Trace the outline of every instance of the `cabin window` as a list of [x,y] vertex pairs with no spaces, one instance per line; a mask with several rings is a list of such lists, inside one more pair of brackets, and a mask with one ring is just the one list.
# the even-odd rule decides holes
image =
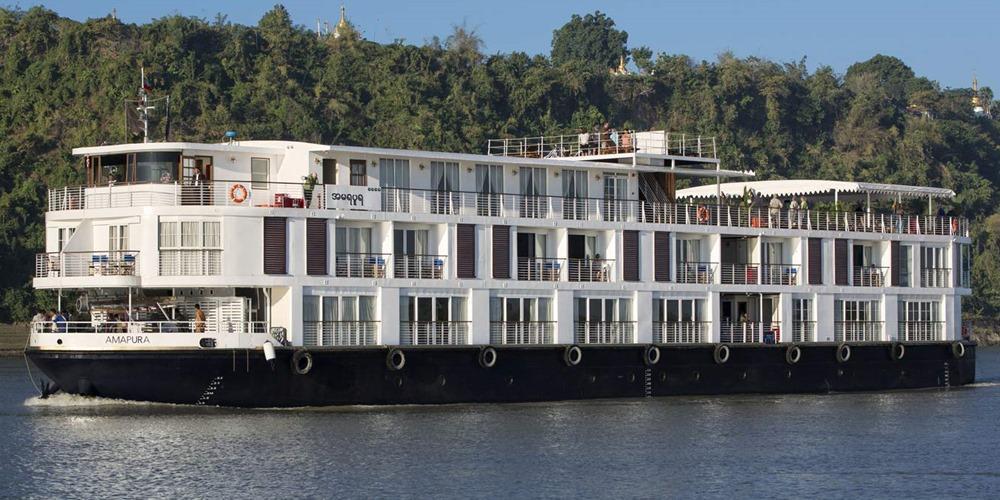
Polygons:
[[160,275],[167,276],[196,276],[221,274],[221,224],[217,221],[160,221],[159,226],[159,253]]
[[367,186],[368,182],[367,169],[367,165],[366,160],[360,159],[350,159],[350,185],[355,186]]
[[251,158],[251,187],[257,189],[267,189],[269,182],[269,158]]
[[108,227],[109,233],[109,240],[108,248],[109,252],[119,252],[129,250],[128,235],[128,225],[113,225]]
[[58,228],[57,233],[57,252],[62,252],[74,234],[76,229],[74,228],[65,227],[63,228]]

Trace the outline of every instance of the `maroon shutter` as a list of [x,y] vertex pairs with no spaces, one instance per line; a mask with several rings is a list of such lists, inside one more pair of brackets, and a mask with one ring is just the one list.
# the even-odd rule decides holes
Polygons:
[[264,251],[264,274],[287,274],[287,219],[283,217],[264,217],[263,243]]
[[808,276],[809,284],[814,285],[823,285],[823,265],[822,242],[822,238],[809,238],[808,243]]
[[671,251],[670,244],[670,233],[658,231],[654,233],[654,279],[658,282],[670,282]]
[[457,278],[476,279],[476,262],[478,255],[476,251],[476,226],[469,224],[457,224],[457,243],[456,247],[457,253]]
[[623,245],[622,268],[624,281],[639,281],[639,231],[627,230],[623,232]]
[[511,274],[510,265],[510,226],[496,225],[493,228],[493,278],[498,279],[509,279]]
[[834,251],[835,255],[835,284],[841,286],[845,286],[849,284],[849,277],[850,271],[848,265],[848,241],[845,239],[836,239]]
[[890,241],[890,257],[891,261],[890,274],[890,282],[891,286],[900,286],[900,271],[902,263],[900,261],[901,256],[900,247],[900,241]]
[[319,276],[328,274],[328,250],[327,246],[328,240],[328,230],[327,219],[315,218],[306,218],[306,246],[307,256],[306,260],[307,274],[314,276]]

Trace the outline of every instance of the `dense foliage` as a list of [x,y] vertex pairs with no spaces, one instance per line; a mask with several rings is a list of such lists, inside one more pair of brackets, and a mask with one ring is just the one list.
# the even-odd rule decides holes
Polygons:
[[974,269],[975,295],[967,311],[995,316],[1000,309],[1000,213],[996,212],[1000,182],[1000,128],[995,121],[971,116],[969,90],[943,90],[934,82],[916,76],[901,60],[881,55],[852,66],[841,76],[825,66],[810,72],[803,62],[781,63],[722,54],[713,63],[639,48],[628,51],[641,72],[630,76],[610,75],[628,39],[603,13],[574,18],[555,33],[552,58],[521,53],[486,55],[474,33],[460,27],[442,42],[377,44],[352,36],[321,36],[292,24],[286,10],[279,6],[266,13],[256,27],[173,15],[142,25],[123,24],[109,17],[76,22],[44,9],[0,10],[0,263],[0,321],[26,320],[35,301],[52,299],[29,288],[34,253],[42,250],[46,188],[82,182],[81,164],[70,155],[71,147],[124,140],[123,100],[135,96],[138,66],[145,65],[157,94],[172,94],[173,139],[220,141],[224,130],[237,129],[243,138],[273,138],[362,145],[482,152],[487,138],[558,133],[607,121],[620,127],[656,128],[716,135],[726,167],[755,170],[763,178],[823,178],[868,180],[949,187],[959,193],[950,210],[973,218],[977,251]]

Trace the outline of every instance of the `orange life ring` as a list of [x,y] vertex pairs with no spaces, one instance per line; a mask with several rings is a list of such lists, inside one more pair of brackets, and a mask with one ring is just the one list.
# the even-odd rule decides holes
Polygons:
[[952,218],[951,223],[952,234],[954,235],[958,233],[959,231],[959,223],[958,219],[954,218]]
[[697,219],[699,223],[704,224],[709,221],[710,214],[708,209],[704,206],[700,206],[697,210]]
[[247,188],[242,184],[236,183],[231,186],[228,191],[228,195],[231,201],[237,204],[241,204],[249,197],[249,192]]

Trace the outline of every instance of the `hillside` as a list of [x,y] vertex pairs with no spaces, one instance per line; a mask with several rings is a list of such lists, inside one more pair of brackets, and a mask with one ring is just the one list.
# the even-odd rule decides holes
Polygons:
[[[278,5],[253,26],[174,16],[141,25],[125,24],[108,17],[76,22],[41,8],[0,11],[0,261],[5,271],[0,277],[0,322],[27,320],[35,303],[50,304],[53,298],[29,287],[34,254],[43,250],[42,227],[47,188],[83,182],[82,169],[69,153],[73,147],[125,141],[124,99],[134,97],[140,65],[146,68],[156,95],[172,95],[172,140],[220,141],[225,130],[238,130],[242,138],[292,139],[328,143],[482,152],[489,137],[561,133],[607,121],[619,127],[656,128],[716,135],[725,166],[758,171],[760,178],[825,178],[943,186],[960,193],[948,211],[973,218],[976,255],[974,265],[975,296],[964,304],[968,313],[995,317],[1000,309],[1000,167],[1000,127],[997,122],[971,115],[971,90],[943,90],[934,82],[918,76],[899,59],[882,55],[853,65],[841,76],[825,66],[810,72],[803,62],[782,63],[723,54],[711,62],[640,48],[627,49],[627,34],[602,15],[575,17],[555,34],[552,57],[482,53],[476,34],[459,27],[442,42],[377,44],[355,36],[321,36],[292,24],[286,10]],[[633,75],[611,75],[606,62],[619,60],[619,52],[640,69]],[[601,47],[607,52],[595,57],[586,47]],[[988,89],[984,91],[987,104],[997,108]]]

